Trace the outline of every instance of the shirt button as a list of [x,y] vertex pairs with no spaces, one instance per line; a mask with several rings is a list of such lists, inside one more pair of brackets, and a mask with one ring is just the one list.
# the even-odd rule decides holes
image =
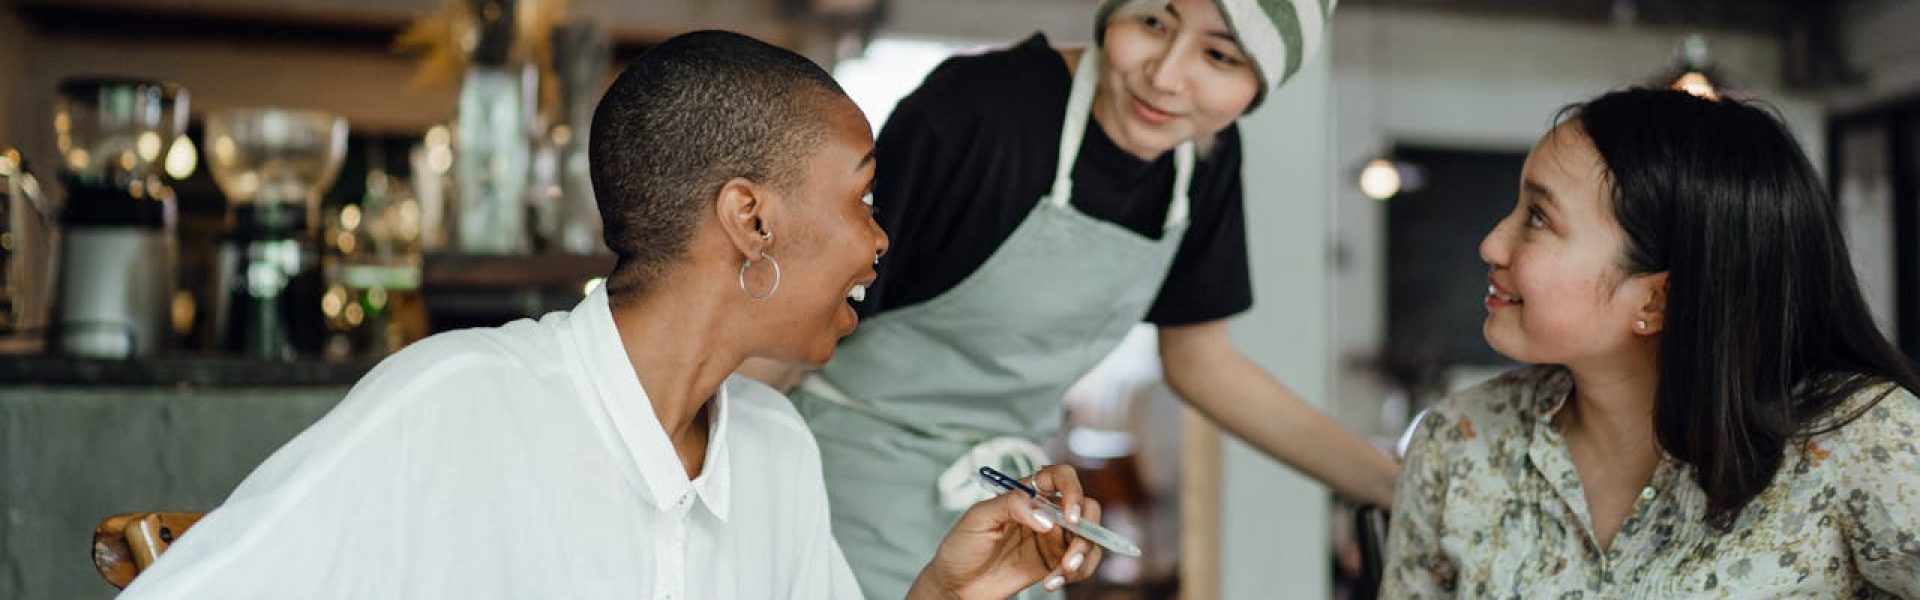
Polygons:
[[1651,486],[1647,486],[1642,489],[1640,493],[1640,499],[1651,501],[1657,496],[1656,490]]

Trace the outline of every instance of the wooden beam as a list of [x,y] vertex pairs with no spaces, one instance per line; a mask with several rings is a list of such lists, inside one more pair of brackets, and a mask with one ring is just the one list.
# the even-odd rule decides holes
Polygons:
[[1220,551],[1222,543],[1219,517],[1222,503],[1221,456],[1221,433],[1218,427],[1188,406],[1183,405],[1180,519],[1181,542],[1179,572],[1180,597],[1184,600],[1218,600],[1221,594]]
[[[30,30],[42,37],[137,39],[147,41],[221,42],[239,45],[381,53],[391,53],[394,40],[409,23],[410,18],[345,12],[279,10],[226,6],[216,7],[132,6],[46,0],[17,0],[14,7]],[[663,27],[613,27],[614,57],[626,60],[679,31]],[[785,33],[760,32],[771,43],[785,42]]]

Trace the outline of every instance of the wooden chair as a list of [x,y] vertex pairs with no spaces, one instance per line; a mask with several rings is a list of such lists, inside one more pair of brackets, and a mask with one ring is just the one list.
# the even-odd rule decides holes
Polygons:
[[143,512],[112,515],[98,524],[93,536],[92,559],[96,570],[108,583],[123,590],[182,534],[206,514],[198,512]]

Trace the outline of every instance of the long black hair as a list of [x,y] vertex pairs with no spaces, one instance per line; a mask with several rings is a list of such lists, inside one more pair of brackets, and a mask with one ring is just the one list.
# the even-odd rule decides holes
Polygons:
[[1660,340],[1655,426],[1663,450],[1694,468],[1694,477],[1708,498],[1710,516],[1726,524],[1770,484],[1782,464],[1788,443],[1846,425],[1880,400],[1876,398],[1845,416],[1832,414],[1847,398],[1885,383],[1920,391],[1913,364],[1893,347],[1872,322],[1827,193],[1797,143],[1769,112],[1736,100],[1707,100],[1672,90],[1633,89],[1609,93],[1567,110],[1601,154],[1610,180],[1614,213],[1628,240],[1622,262],[1630,274],[1668,272],[1663,331]]

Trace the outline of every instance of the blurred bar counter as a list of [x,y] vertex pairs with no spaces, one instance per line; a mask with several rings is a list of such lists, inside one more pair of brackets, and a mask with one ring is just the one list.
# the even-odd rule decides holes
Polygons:
[[49,386],[58,389],[73,387],[159,387],[191,393],[200,388],[265,387],[348,387],[376,364],[377,359],[360,359],[348,361],[279,361],[219,356],[147,358],[123,360],[82,358],[45,355],[0,355],[0,398],[15,391],[15,386]]
[[[92,528],[103,518],[116,513],[158,510],[201,511],[217,506],[256,465],[335,405],[364,366],[289,363],[270,368],[242,361],[203,360],[101,361],[0,358],[0,424],[0,566],[0,598],[106,599],[117,593],[92,568],[89,558]],[[37,383],[15,384],[22,373],[30,374]]]
[[[116,593],[92,568],[88,558],[93,528],[103,518],[117,513],[160,510],[203,511],[219,505],[240,481],[275,450],[330,410],[382,356],[324,360],[309,354],[294,362],[177,351],[160,357],[119,360],[88,359],[40,354],[0,353],[0,598],[106,599]],[[491,325],[572,307],[584,295],[589,284],[612,269],[612,256],[475,256],[427,254],[420,284],[431,332]]]

